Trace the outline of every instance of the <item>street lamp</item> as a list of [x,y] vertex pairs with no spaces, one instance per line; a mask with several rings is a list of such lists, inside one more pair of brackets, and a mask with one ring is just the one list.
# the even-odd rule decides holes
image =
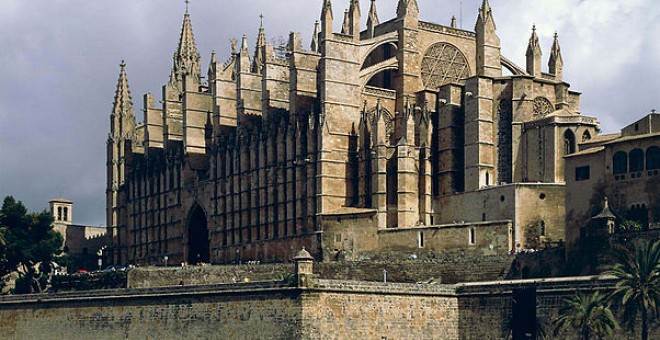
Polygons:
[[168,264],[168,260],[169,258],[166,254],[163,259],[164,259],[165,266],[166,268]]

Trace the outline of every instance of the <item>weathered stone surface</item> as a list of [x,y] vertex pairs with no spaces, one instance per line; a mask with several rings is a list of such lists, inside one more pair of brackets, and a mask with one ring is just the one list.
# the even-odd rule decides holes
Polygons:
[[[115,263],[161,263],[165,255],[173,262],[235,263],[241,261],[279,262],[288,260],[304,245],[317,260],[330,261],[343,251],[345,259],[354,259],[368,252],[419,248],[417,227],[428,227],[437,237],[428,241],[425,248],[438,252],[478,248],[503,254],[512,249],[536,248],[544,239],[565,240],[563,200],[565,133],[597,135],[597,120],[580,115],[579,93],[570,92],[563,78],[560,48],[553,48],[553,74],[542,73],[538,66],[529,73],[502,56],[495,23],[496,16],[487,1],[478,14],[474,32],[420,20],[415,0],[400,6],[396,20],[386,21],[360,33],[360,11],[353,5],[342,34],[332,32],[333,10],[326,3],[311,50],[304,50],[299,34],[292,33],[289,45],[274,46],[267,43],[267,30],[262,26],[251,54],[247,37],[233,42],[231,58],[223,63],[212,58],[207,83],[201,83],[200,58],[194,42],[190,14],[186,13],[179,48],[174,56],[170,82],[163,87],[163,108],[154,108],[154,97],[145,97],[145,125],[137,125],[124,65],[118,82],[108,148],[107,218],[114,244],[109,250]],[[487,242],[453,242],[459,238],[457,228],[435,228],[441,224],[471,224],[488,221],[476,233],[489,236]],[[531,182],[553,185],[545,203],[529,197],[545,193]],[[397,238],[383,229],[409,230]],[[495,222],[511,220],[511,231]],[[520,185],[511,193],[506,184]]]

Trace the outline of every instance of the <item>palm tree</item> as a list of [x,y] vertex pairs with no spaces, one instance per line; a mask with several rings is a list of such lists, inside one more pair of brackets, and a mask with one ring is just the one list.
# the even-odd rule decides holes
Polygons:
[[556,326],[553,332],[555,337],[563,330],[569,327],[579,332],[582,339],[587,340],[591,339],[592,333],[599,339],[603,339],[607,335],[611,336],[615,330],[619,327],[615,317],[610,308],[604,295],[597,292],[590,296],[582,294],[578,289],[573,297],[564,299],[564,302],[568,304],[560,310],[560,315],[554,322]]
[[642,340],[647,340],[649,324],[652,317],[658,315],[660,302],[660,240],[656,240],[645,245],[637,247],[632,251],[625,249],[616,254],[617,262],[605,273],[616,277],[617,281],[614,290],[609,296],[610,300],[623,308],[624,314],[624,320],[630,329],[634,327],[641,313]]

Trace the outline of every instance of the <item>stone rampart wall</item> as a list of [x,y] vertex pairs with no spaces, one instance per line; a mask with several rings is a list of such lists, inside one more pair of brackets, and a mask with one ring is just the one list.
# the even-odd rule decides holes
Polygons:
[[299,339],[298,331],[301,318],[299,292],[286,287],[279,287],[273,284],[250,284],[243,287],[239,285],[154,289],[107,291],[101,294],[63,294],[0,299],[0,338],[5,339],[217,339]]
[[[533,290],[531,305],[537,320],[550,335],[553,321],[564,304],[562,299],[572,295],[577,288],[588,294],[596,290],[608,290],[614,282],[594,277],[506,281],[453,284],[410,284],[346,281],[315,279],[307,286],[298,287],[280,282],[257,282],[215,285],[135,289],[42,295],[0,297],[0,339],[122,339],[165,339],[180,338],[203,339],[343,339],[349,338],[370,339],[497,339],[510,337],[513,322],[515,294],[521,290]],[[633,334],[622,330],[614,336],[618,339],[634,339]],[[555,338],[568,339],[575,338],[573,334],[564,333]],[[650,338],[658,338],[659,334],[657,328],[651,330]]]

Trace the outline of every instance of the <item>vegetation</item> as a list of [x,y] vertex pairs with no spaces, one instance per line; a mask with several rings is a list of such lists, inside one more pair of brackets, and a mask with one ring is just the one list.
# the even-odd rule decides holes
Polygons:
[[619,328],[616,318],[613,313],[605,296],[597,292],[590,296],[582,294],[582,292],[578,290],[574,296],[563,300],[568,304],[560,310],[560,315],[555,321],[556,326],[553,332],[555,337],[561,332],[570,328],[578,332],[581,338],[585,340],[589,340],[594,334],[598,339],[602,339],[606,336],[611,336],[615,330]]
[[641,223],[635,220],[623,220],[617,227],[618,231],[621,232],[625,232],[642,231],[643,227]]
[[634,329],[641,316],[641,340],[648,340],[649,324],[658,318],[660,299],[660,240],[655,240],[632,250],[624,249],[616,254],[617,261],[606,274],[613,275],[617,280],[615,288],[609,299],[623,309],[623,319],[630,330]]
[[54,257],[59,254],[63,239],[61,235],[53,230],[52,226],[53,218],[51,214],[45,211],[38,213],[29,213],[21,201],[16,201],[12,196],[7,196],[4,200],[0,212],[0,229],[2,229],[2,246],[0,246],[0,277],[16,270],[19,275],[15,293],[27,293],[42,292],[45,287],[49,275],[53,270],[52,265]]

